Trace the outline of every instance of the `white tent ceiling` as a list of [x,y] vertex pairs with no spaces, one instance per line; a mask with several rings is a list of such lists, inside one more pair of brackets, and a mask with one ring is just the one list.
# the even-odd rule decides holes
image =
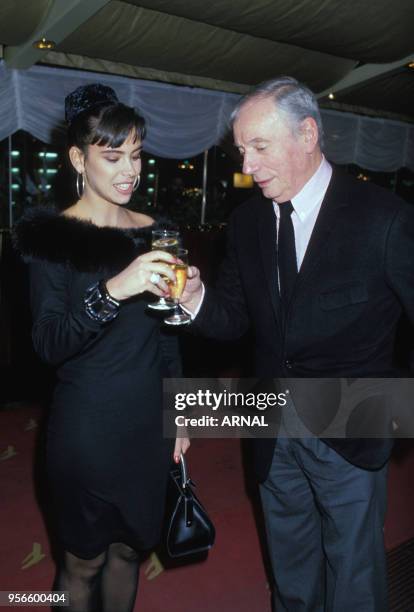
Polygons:
[[[290,74],[305,82],[329,104],[325,96],[330,91],[336,91],[336,103],[364,107],[366,113],[396,114],[405,119],[414,119],[414,72],[406,67],[410,60],[414,60],[413,28],[414,22],[414,2],[410,0],[346,0],[226,0],[206,3],[194,0],[37,0],[2,0],[0,4],[0,43],[6,64],[11,68],[23,69],[40,62],[50,64],[244,94],[250,86],[279,74]],[[34,49],[32,43],[42,37],[56,41],[55,50],[50,52]]]
[[[230,113],[240,95],[235,94],[96,73],[66,69],[38,66],[22,71],[8,69],[4,63],[0,63],[0,140],[20,129],[25,130],[45,142],[59,141],[64,135],[64,97],[79,85],[94,82],[103,82],[116,90],[120,99],[130,105],[138,107],[148,122],[148,136],[143,147],[149,152],[160,156],[180,159],[196,155],[216,144],[225,136]],[[414,124],[364,116],[324,109],[322,113],[325,130],[325,153],[330,160],[339,164],[354,163],[371,170],[392,171],[404,166],[414,169]]]
[[[373,170],[393,170],[403,165],[413,168],[414,72],[407,67],[413,48],[414,1],[410,0],[363,2],[359,0],[224,0],[208,3],[192,0],[5,0],[0,3],[0,46],[3,62],[0,67],[0,138],[18,129],[24,129],[45,141],[51,141],[55,127],[62,119],[64,95],[79,84],[99,80],[114,85],[124,102],[138,105],[149,122],[148,151],[169,157],[185,157],[199,152],[217,142],[225,130],[227,117],[237,97],[259,81],[283,73],[292,75],[307,83],[320,97],[327,135],[327,156],[339,163],[355,163]],[[55,41],[56,49],[48,52],[33,48],[33,42],[42,37]],[[335,91],[335,102],[327,100],[328,91]]]

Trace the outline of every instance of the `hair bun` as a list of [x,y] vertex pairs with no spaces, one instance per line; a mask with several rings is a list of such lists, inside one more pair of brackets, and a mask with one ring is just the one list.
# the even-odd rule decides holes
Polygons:
[[82,112],[102,104],[115,103],[119,102],[118,98],[114,90],[110,87],[97,83],[92,83],[94,84],[82,85],[69,94],[65,99],[65,119],[68,124],[72,123],[75,118]]

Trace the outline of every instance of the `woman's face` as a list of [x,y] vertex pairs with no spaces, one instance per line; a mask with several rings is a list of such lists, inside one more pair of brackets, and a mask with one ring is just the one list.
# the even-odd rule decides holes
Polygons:
[[85,181],[84,197],[94,199],[98,198],[117,205],[127,204],[131,197],[134,185],[141,172],[141,154],[142,144],[140,140],[135,140],[135,133],[131,132],[128,137],[120,147],[114,148],[97,144],[89,145],[85,155],[79,152],[78,156],[74,155],[72,162],[78,172],[84,173]]

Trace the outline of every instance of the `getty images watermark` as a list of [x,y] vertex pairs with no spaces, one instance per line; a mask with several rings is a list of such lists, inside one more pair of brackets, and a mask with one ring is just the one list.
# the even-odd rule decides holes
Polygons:
[[264,379],[164,379],[164,435],[173,439],[178,432],[193,437],[239,437],[312,436],[327,438],[375,438],[414,437],[414,379],[352,379],[348,378]]
[[[221,391],[213,391],[209,388],[205,389],[199,389],[194,392],[179,392],[174,395],[174,407],[176,411],[186,411],[186,414],[174,416],[174,424],[179,427],[249,427],[268,427],[270,423],[266,421],[265,415],[259,413],[270,408],[287,406],[287,392],[276,393],[270,392],[243,392],[230,391],[225,388]],[[207,409],[214,414],[201,414],[196,416],[197,409],[203,411]],[[258,411],[252,415],[247,412],[252,409]],[[220,416],[213,416],[216,411]],[[232,411],[237,411],[235,415]]]

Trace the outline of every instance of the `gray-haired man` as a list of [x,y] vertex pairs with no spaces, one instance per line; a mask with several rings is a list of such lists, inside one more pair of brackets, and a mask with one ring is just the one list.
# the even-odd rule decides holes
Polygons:
[[[312,93],[294,79],[285,77],[262,84],[240,102],[233,115],[234,138],[243,158],[243,171],[252,176],[262,192],[237,209],[230,220],[227,253],[216,289],[206,288],[204,297],[198,270],[192,268],[183,301],[196,315],[193,327],[209,337],[233,340],[252,328],[255,341],[256,375],[263,377],[370,377],[393,376],[395,329],[403,310],[414,320],[414,209],[390,193],[332,170],[322,153],[320,143],[322,129],[318,106]],[[386,575],[383,533],[386,499],[386,466],[393,443],[387,439],[323,439],[307,436],[307,407],[282,422],[283,438],[254,441],[255,465],[259,480],[275,583],[275,602],[277,611],[381,612],[387,610]]]

